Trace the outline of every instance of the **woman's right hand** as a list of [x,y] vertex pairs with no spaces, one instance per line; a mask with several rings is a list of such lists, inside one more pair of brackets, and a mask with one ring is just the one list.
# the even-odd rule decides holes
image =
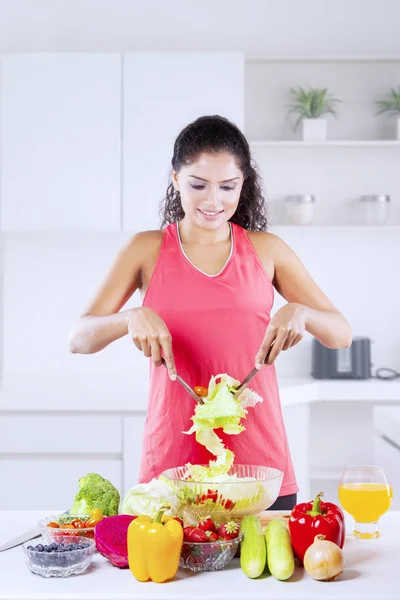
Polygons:
[[171,335],[165,323],[152,309],[145,307],[139,307],[131,310],[128,319],[128,331],[136,347],[143,352],[146,357],[151,357],[156,366],[163,364],[161,360],[163,356],[167,364],[169,376],[172,381],[176,380],[176,370],[172,347],[172,340]]

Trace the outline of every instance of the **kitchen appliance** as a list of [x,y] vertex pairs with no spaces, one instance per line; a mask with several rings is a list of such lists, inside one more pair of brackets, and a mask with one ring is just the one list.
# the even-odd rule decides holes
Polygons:
[[371,340],[366,337],[358,336],[353,338],[350,348],[330,349],[325,347],[317,340],[313,338],[312,347],[312,368],[311,375],[316,379],[369,379],[371,376]]

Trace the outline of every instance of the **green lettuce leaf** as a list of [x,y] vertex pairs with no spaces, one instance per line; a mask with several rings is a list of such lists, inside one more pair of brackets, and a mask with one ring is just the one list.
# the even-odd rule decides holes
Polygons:
[[226,448],[214,430],[221,429],[227,434],[234,435],[240,434],[245,428],[241,421],[247,414],[246,407],[253,406],[258,402],[262,401],[262,398],[250,390],[246,390],[236,399],[233,394],[240,382],[225,373],[210,378],[207,397],[203,398],[205,403],[196,405],[194,417],[192,417],[193,425],[188,431],[184,432],[189,435],[195,433],[197,442],[206,447],[209,452],[218,458],[210,462],[208,467],[188,464],[187,477],[191,477],[196,481],[208,480],[228,473],[234,461],[234,453]]
[[173,483],[163,476],[158,478],[154,478],[148,483],[137,484],[128,491],[122,503],[120,513],[138,516],[145,515],[154,518],[160,507],[164,504],[168,504],[172,507],[164,513],[173,516],[177,514],[180,506],[181,501],[174,487]]

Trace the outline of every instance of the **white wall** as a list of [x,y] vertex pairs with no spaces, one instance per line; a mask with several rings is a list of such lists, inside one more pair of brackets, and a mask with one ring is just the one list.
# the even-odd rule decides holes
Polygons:
[[[289,231],[285,229],[283,236],[286,242],[295,250],[314,278],[331,300],[347,317],[352,327],[354,335],[371,336],[373,371],[378,367],[387,366],[400,370],[400,314],[398,309],[399,281],[396,273],[400,255],[400,231],[376,231],[334,230],[329,233],[320,229],[303,228],[304,230]],[[308,335],[303,342],[279,357],[277,364],[278,373],[282,375],[308,375],[310,371],[311,351],[311,339]],[[284,303],[277,295],[275,309]]]
[[150,0],[140,2],[135,0],[61,0],[0,0],[0,51],[81,50],[91,51],[162,50],[239,50],[254,54],[327,54],[398,53],[400,49],[398,30],[400,6],[397,0],[337,0],[333,3],[328,0],[204,0],[200,3],[184,0]]

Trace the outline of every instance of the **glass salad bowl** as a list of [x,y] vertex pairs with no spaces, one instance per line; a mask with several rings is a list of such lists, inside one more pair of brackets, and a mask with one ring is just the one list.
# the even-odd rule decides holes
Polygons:
[[245,515],[257,515],[271,506],[277,498],[282,484],[283,472],[277,469],[265,466],[235,464],[228,473],[208,481],[196,482],[187,477],[187,466],[181,466],[166,470],[161,474],[170,481],[181,501],[180,515],[187,524],[200,521],[207,516],[211,516],[218,524],[230,521],[240,522]]

